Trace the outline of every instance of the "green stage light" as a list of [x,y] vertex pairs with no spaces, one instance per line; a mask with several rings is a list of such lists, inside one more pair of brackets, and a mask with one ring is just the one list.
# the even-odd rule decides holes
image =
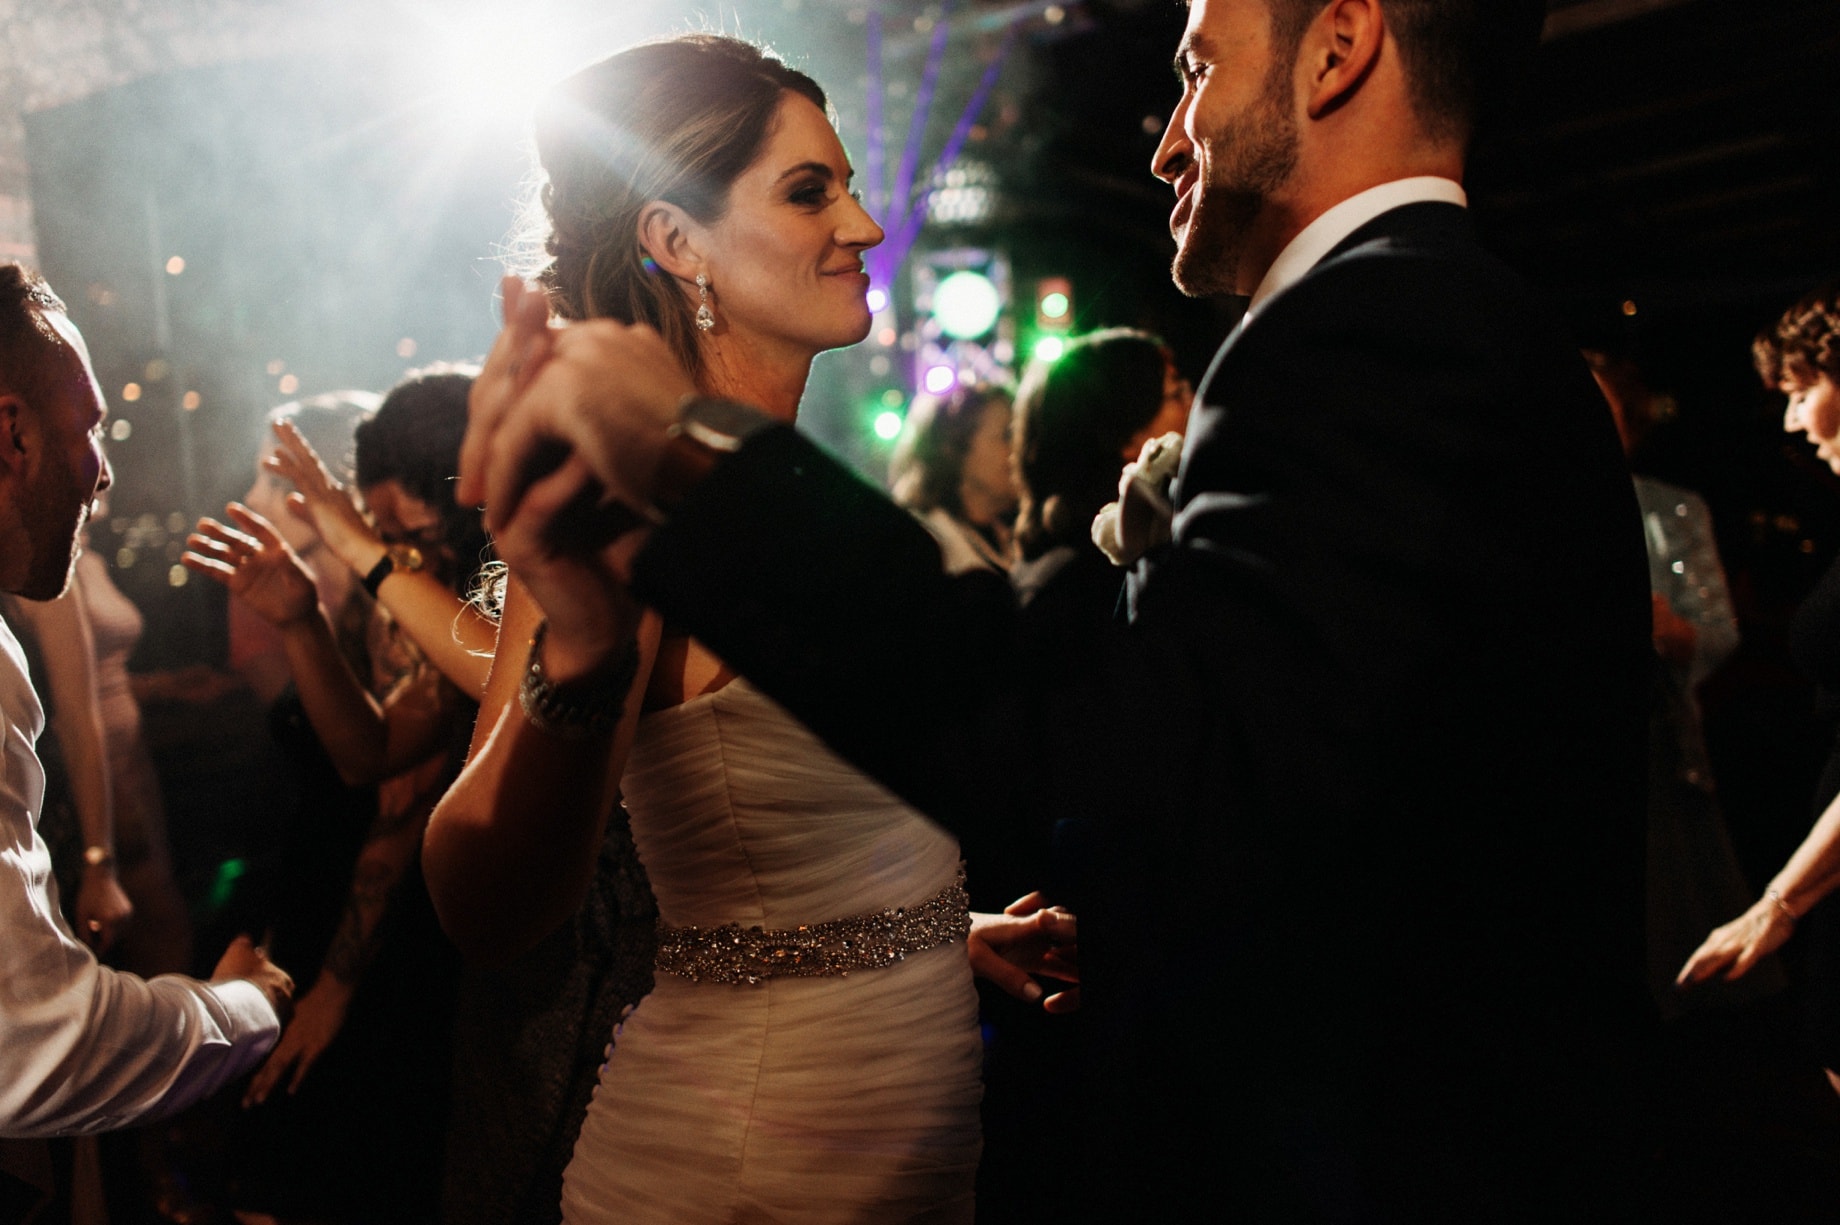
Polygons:
[[892,441],[900,435],[903,427],[903,416],[897,412],[890,410],[879,413],[874,419],[873,428],[876,436],[884,442]]
[[1032,353],[1035,360],[1050,364],[1058,361],[1065,352],[1066,342],[1061,336],[1045,336],[1038,339],[1033,346]]
[[943,333],[956,339],[969,340],[986,335],[995,325],[1001,310],[1001,297],[996,287],[988,277],[973,271],[958,271],[944,278],[933,291],[933,313]]
[[1067,294],[1056,291],[1044,295],[1039,303],[1040,312],[1044,318],[1051,320],[1061,320],[1067,316],[1071,304]]

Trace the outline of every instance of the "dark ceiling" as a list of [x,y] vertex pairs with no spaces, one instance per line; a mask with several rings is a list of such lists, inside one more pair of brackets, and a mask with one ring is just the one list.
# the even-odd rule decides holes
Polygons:
[[[1710,302],[1803,286],[1840,270],[1840,97],[1833,84],[1840,62],[1840,3],[1831,0],[1561,0],[1550,5],[1545,41],[1531,81],[1512,120],[1478,151],[1470,180],[1476,211],[1494,246],[1561,297],[1660,295],[1673,300]],[[1033,146],[1050,146],[1034,190],[1066,200],[1080,189],[1102,193],[1108,221],[1160,230],[1170,200],[1147,174],[1159,124],[1177,92],[1168,64],[1185,17],[1179,3],[1115,4],[1092,0],[1057,45],[1040,49],[1043,79],[1031,80],[1023,128]]]
[[1500,249],[1556,289],[1584,293],[1647,292],[1678,300],[1719,300],[1778,290],[1793,293],[1840,270],[1840,98],[1832,85],[1840,65],[1840,4],[1829,0],[1588,0],[1555,7],[1521,129],[1491,148],[1475,169],[1479,211]]

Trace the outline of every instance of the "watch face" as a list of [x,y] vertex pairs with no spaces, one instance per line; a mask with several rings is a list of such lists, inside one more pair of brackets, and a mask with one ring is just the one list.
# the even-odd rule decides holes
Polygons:
[[406,571],[420,571],[424,565],[423,553],[414,545],[391,545],[388,551],[394,567]]
[[749,434],[770,423],[771,419],[757,409],[731,401],[710,397],[697,397],[686,402],[680,413],[679,426],[683,433],[704,446],[719,452],[734,452]]

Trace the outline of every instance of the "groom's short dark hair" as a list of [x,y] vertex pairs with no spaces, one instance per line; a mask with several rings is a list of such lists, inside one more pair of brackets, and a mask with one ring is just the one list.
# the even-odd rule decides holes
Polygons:
[[[1414,109],[1429,136],[1467,141],[1474,131],[1519,84],[1537,48],[1545,14],[1544,0],[1382,0],[1382,11],[1410,80]],[[1328,0],[1269,0],[1276,46],[1286,59],[1293,58],[1306,28],[1322,11]]]
[[0,390],[22,395],[29,401],[36,401],[47,377],[46,355],[63,343],[44,318],[45,313],[65,313],[65,305],[38,273],[16,262],[0,263]]

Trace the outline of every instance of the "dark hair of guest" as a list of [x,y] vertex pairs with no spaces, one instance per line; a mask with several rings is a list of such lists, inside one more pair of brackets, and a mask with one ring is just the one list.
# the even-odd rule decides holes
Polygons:
[[962,386],[945,395],[922,394],[913,400],[906,417],[904,429],[890,460],[889,479],[891,498],[904,508],[923,514],[939,508],[958,518],[965,514],[961,496],[964,465],[987,410],[994,404],[1010,404],[1012,389],[998,384],[976,383]]
[[460,574],[447,577],[458,592],[469,592],[480,567],[488,558],[489,538],[479,509],[459,506],[454,495],[459,456],[467,424],[468,397],[475,375],[451,368],[411,373],[387,393],[376,411],[356,427],[356,484],[361,492],[387,480],[394,480],[407,492],[439,512],[443,540],[457,562]]
[[573,320],[602,317],[649,325],[661,334],[694,378],[702,370],[691,296],[647,258],[638,241],[638,223],[645,205],[660,199],[680,207],[700,224],[718,222],[726,211],[730,187],[762,152],[782,100],[790,92],[826,109],[826,96],[816,82],[746,41],[699,33],[638,45],[603,60],[564,80],[540,107],[536,120],[536,148],[547,179],[540,196],[550,228],[545,247],[550,260],[540,275],[556,315]]
[[1092,519],[1105,504],[1115,499],[1129,441],[1155,419],[1162,406],[1169,355],[1161,340],[1135,329],[1113,329],[1082,336],[1069,344],[1057,362],[1034,362],[1026,372],[1015,401],[1015,454],[1020,487],[1016,539],[1023,559],[1032,559],[1058,545],[1088,542]]

